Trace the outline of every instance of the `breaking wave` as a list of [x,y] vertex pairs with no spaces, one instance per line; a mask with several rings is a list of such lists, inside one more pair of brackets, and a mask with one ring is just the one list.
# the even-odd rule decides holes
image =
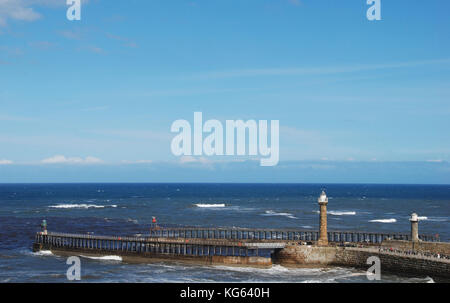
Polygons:
[[293,219],[298,219],[298,218],[294,216],[294,215],[290,213],[286,213],[282,212],[280,213],[270,210],[266,210],[264,214],[261,215],[268,216],[284,216]]
[[204,204],[201,203],[197,204],[193,204],[196,206],[202,208],[220,208],[225,207],[225,204],[224,203],[220,204]]
[[348,215],[356,215],[356,212],[354,211],[328,211],[327,213],[331,215],[339,216]]
[[[327,214],[337,216],[352,215],[356,215],[356,212],[354,211],[334,211],[330,210],[332,211],[327,211]],[[318,214],[321,212],[317,210],[318,211],[314,211]]]
[[263,281],[278,282],[286,281],[308,283],[330,283],[348,280],[360,276],[365,276],[366,272],[356,272],[350,269],[337,267],[333,268],[289,268],[278,265],[273,265],[269,268],[238,267],[232,267],[219,265],[212,267],[217,270],[227,272],[237,272],[248,275],[251,275],[252,279],[251,282]]
[[450,219],[447,217],[430,217],[432,218],[427,218],[428,221],[439,222],[446,222]]
[[48,207],[50,208],[63,209],[80,209],[99,208],[104,208],[108,207],[115,208],[118,206],[116,205],[104,205],[86,204],[59,204],[57,205],[53,205]]
[[269,268],[245,267],[237,266],[215,265],[213,267],[218,270],[232,271],[237,272],[251,273],[268,274],[297,273],[310,274],[314,274],[322,272],[322,269],[318,268],[289,268],[279,265],[273,265]]
[[396,219],[392,218],[390,219],[377,219],[371,220],[368,222],[381,223],[396,223],[397,221]]
[[120,256],[113,255],[107,256],[96,257],[92,256],[87,256],[81,255],[81,257],[86,258],[97,260],[101,260],[116,261],[122,261],[122,257]]
[[33,251],[33,255],[44,256],[54,255],[53,254],[50,250],[40,250],[42,251],[34,252]]

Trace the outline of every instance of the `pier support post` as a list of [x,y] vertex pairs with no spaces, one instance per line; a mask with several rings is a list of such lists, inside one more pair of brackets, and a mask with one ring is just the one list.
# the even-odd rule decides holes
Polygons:
[[318,201],[320,208],[320,232],[319,239],[317,243],[320,246],[326,246],[328,245],[327,224],[327,209],[328,199],[324,191],[322,191],[322,192],[318,200]]
[[411,240],[413,245],[413,249],[415,248],[415,244],[419,242],[418,229],[418,215],[415,213],[414,212],[411,216],[410,220],[411,224]]

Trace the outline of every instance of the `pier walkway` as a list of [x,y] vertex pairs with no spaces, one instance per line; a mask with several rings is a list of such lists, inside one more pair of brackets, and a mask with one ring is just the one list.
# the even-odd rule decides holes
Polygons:
[[[161,227],[152,229],[148,237],[155,238],[189,238],[206,239],[257,240],[271,240],[294,241],[317,241],[319,238],[319,231],[291,229],[263,229],[241,228],[227,228],[187,227]],[[411,234],[393,233],[380,233],[353,231],[327,231],[329,242],[378,243],[380,243],[386,240],[403,240],[407,241],[411,240]],[[428,235],[419,235],[420,240],[430,242],[439,242],[438,238]]]

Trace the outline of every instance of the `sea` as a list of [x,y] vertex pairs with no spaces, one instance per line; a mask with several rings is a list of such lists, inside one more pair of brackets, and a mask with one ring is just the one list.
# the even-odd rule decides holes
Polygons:
[[[420,216],[419,229],[421,234],[437,235],[444,241],[450,241],[450,185],[309,184],[142,184],[0,184],[0,282],[68,282],[66,275],[69,266],[64,258],[48,252],[33,253],[31,249],[35,233],[40,230],[40,223],[44,218],[47,222],[49,231],[101,235],[143,235],[148,233],[153,215],[162,224],[186,226],[205,226],[272,228],[296,228],[306,230],[318,230],[318,197],[323,189],[329,197],[328,212],[328,230],[352,230],[374,232],[410,232],[409,216],[415,211]],[[173,262],[162,262],[143,264],[128,264],[116,256],[105,256],[100,258],[81,257],[81,282],[262,282],[329,283],[369,282],[364,271],[359,269],[335,267],[325,268],[289,268],[278,265],[267,268],[236,267],[220,265],[196,265]],[[404,277],[382,273],[381,282],[434,282],[430,277]]]

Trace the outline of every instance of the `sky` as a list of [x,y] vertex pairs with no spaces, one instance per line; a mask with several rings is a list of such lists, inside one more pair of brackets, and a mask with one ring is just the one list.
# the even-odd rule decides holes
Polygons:
[[[285,0],[123,1],[89,0],[82,3],[80,21],[67,21],[65,0],[0,0],[0,182],[220,182],[437,183],[450,184],[450,34],[449,2],[444,0],[417,1],[397,0],[381,0],[381,21],[370,21],[365,17],[368,6],[365,0]],[[194,112],[202,112],[204,119],[231,120],[280,120],[280,163],[273,167],[260,167],[257,160],[247,157],[174,157],[169,146],[175,134],[170,132],[171,123],[180,118],[193,122]]]

